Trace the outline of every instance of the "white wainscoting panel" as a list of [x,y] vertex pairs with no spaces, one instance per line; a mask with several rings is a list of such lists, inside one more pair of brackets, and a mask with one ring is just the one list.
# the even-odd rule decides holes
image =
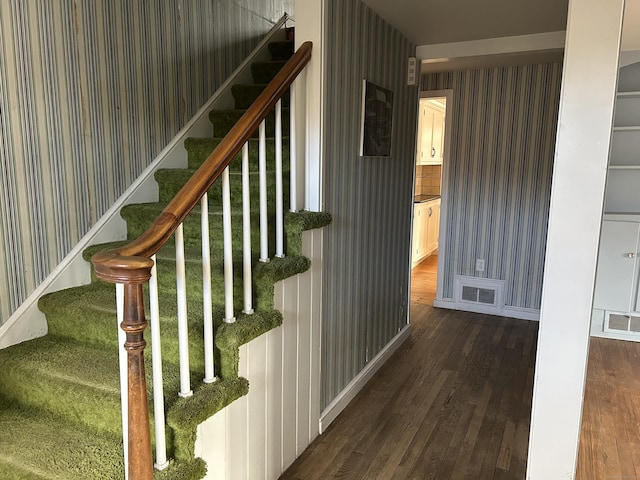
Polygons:
[[309,271],[275,284],[275,308],[283,313],[283,325],[242,346],[240,350],[240,374],[250,381],[249,393],[209,419],[199,426],[195,454],[208,462],[207,480],[276,480],[306,448],[319,432],[320,404],[320,357],[322,258],[322,229],[303,233],[303,253],[312,260],[312,265]]

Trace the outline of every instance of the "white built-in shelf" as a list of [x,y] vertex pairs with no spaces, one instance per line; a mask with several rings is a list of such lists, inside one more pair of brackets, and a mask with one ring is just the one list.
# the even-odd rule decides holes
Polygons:
[[640,131],[640,125],[635,125],[631,126],[619,126],[613,127],[613,131]]
[[609,169],[614,170],[640,170],[640,165],[611,165],[610,164]]

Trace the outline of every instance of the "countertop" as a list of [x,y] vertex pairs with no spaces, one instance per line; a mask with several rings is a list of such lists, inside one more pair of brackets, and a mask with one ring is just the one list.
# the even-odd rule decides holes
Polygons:
[[440,195],[418,195],[414,196],[414,203],[422,203],[438,199],[442,198],[441,197]]

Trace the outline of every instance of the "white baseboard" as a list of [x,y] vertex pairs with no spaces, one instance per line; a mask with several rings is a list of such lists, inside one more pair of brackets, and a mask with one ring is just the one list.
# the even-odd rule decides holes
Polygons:
[[358,393],[389,358],[402,344],[410,336],[410,326],[407,324],[363,369],[323,411],[320,417],[320,424],[319,429],[322,434]]
[[452,299],[434,299],[434,306],[440,308],[478,313],[488,314],[512,318],[534,321],[539,321],[540,315],[540,311],[536,309],[530,309],[511,306],[504,306],[499,310],[497,311],[492,308],[490,309],[481,305],[463,304],[457,303]]

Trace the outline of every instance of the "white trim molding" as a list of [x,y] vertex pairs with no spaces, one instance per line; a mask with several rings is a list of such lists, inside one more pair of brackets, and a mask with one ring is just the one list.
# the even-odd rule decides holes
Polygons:
[[442,60],[463,57],[490,55],[496,55],[527,52],[534,52],[563,49],[564,48],[566,32],[562,31],[544,33],[470,41],[417,46],[415,55],[421,60]]
[[488,314],[511,318],[532,321],[539,321],[540,315],[540,311],[536,309],[532,309],[510,306],[503,306],[499,313],[484,311],[482,306],[476,306],[469,304],[458,305],[454,299],[436,299],[434,302],[434,307],[453,310],[466,311],[477,313]]
[[320,433],[323,433],[328,427],[354,398],[357,394],[392,355],[409,337],[410,333],[410,326],[406,325],[387,345],[384,349],[379,352],[326,408],[321,414],[319,424]]

